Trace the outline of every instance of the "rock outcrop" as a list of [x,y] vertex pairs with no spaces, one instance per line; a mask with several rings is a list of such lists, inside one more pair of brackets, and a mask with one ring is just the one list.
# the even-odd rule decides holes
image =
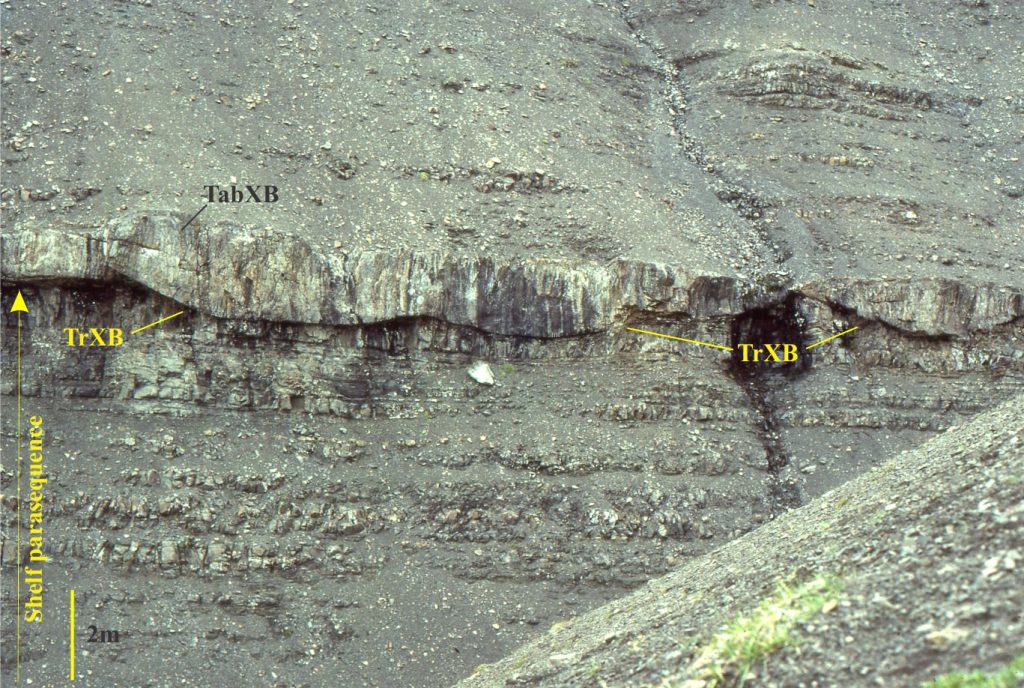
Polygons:
[[[46,418],[52,437],[49,519],[56,554],[54,594],[74,586],[107,626],[139,634],[111,661],[90,663],[96,683],[146,685],[171,653],[183,660],[163,674],[168,684],[209,683],[232,671],[269,685],[390,684],[437,686],[537,635],[538,629],[622,595],[1024,391],[1024,243],[1021,171],[1021,9],[1003,3],[670,2],[437,4],[399,0],[390,4],[282,3],[254,15],[160,3],[71,2],[50,13],[5,7],[2,241],[3,359],[21,361],[23,407]],[[276,185],[278,202],[219,203],[207,188]],[[121,346],[69,345],[67,328],[122,328]],[[745,361],[742,346],[793,345],[798,361]],[[45,686],[63,681],[62,667],[43,652],[22,658]],[[18,521],[12,472],[0,472],[5,533]],[[0,387],[9,418],[18,377],[6,366]],[[3,673],[10,678],[10,616],[4,615]],[[13,572],[17,545],[3,540],[3,570]],[[626,328],[660,332],[725,348],[652,337]],[[22,316],[6,312],[17,290],[30,306]],[[38,640],[56,648],[66,637],[48,627]],[[16,598],[4,575],[4,607]],[[3,453],[17,455],[8,432]]]
[[[744,635],[753,662],[746,677],[763,686],[888,684],[921,686],[943,673],[999,669],[1020,653],[1022,589],[1018,563],[1024,543],[1024,483],[1020,472],[1024,455],[1024,397],[1018,397],[948,432],[705,556],[700,557],[612,603],[558,624],[502,661],[481,667],[458,685],[467,688],[519,686],[690,686],[737,685],[741,653],[709,657],[712,638],[754,629],[733,624],[733,620],[756,618],[759,603],[772,624],[757,628],[780,638],[776,647]],[[797,611],[774,599],[776,582],[808,581],[822,575],[834,579],[837,593],[789,628],[786,620]]]

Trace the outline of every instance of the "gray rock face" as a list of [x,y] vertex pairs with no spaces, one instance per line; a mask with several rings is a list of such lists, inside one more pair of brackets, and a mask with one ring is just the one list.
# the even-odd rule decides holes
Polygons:
[[[535,259],[503,259],[410,251],[398,253],[368,252],[321,255],[300,238],[262,236],[232,225],[176,230],[182,219],[171,213],[141,215],[113,222],[94,233],[29,228],[3,237],[4,272],[12,281],[78,281],[139,284],[197,311],[223,319],[277,321],[319,325],[356,325],[410,318],[431,318],[500,335],[542,338],[559,338],[609,330],[629,316],[645,314],[706,320],[731,316],[779,303],[784,284],[771,274],[745,281],[718,275],[693,274],[684,266],[621,260],[607,264]],[[1014,321],[1024,313],[1021,288],[938,278],[923,280],[863,278],[793,285],[788,291],[908,332],[932,335],[965,335]]]
[[[194,10],[163,3],[71,3],[56,16],[5,8],[2,223],[3,361],[15,361],[18,323],[6,296],[22,291],[23,398],[55,421],[53,523],[79,592],[101,595],[127,627],[143,615],[194,622],[200,655],[187,678],[221,676],[227,667],[297,684],[345,674],[356,684],[439,685],[501,655],[552,622],[604,602],[795,507],[1024,390],[1024,266],[1020,8],[988,3],[672,2],[494,3],[484,5],[299,3],[264,8],[259,20],[232,9]],[[168,625],[123,650],[125,662],[93,665],[95,679],[143,684],[184,631]],[[209,185],[274,184],[279,203],[209,204]],[[67,328],[123,328],[122,347],[68,346]],[[741,345],[795,345],[800,359],[787,365],[742,361]],[[95,581],[129,582],[138,574],[161,600],[108,594]],[[714,344],[731,351],[638,334],[627,326]],[[479,384],[465,372],[478,361],[488,365],[494,384]],[[15,377],[4,368],[4,404],[15,394]],[[185,314],[134,335],[130,331],[179,311]]]
[[676,101],[677,126],[709,173],[728,189],[728,196],[757,216],[784,266],[806,282],[816,273],[830,280],[891,275],[1021,285],[1009,272],[1024,262],[1024,239],[1019,232],[1024,206],[1021,195],[1021,103],[1013,85],[1021,81],[1020,8],[950,1],[906,6],[872,2],[844,5],[827,3],[709,2],[685,5],[659,0],[631,2],[623,15],[661,65]]
[[[759,682],[769,686],[789,686],[829,677],[842,684],[894,682],[920,686],[948,672],[1001,669],[1019,650],[1021,592],[1015,580],[1022,530],[1024,488],[1018,478],[1024,453],[1024,397],[1018,397],[934,439],[761,528],[609,604],[552,627],[502,661],[480,667],[457,685],[476,688],[511,685],[580,686],[598,675],[610,685],[711,685],[715,669],[734,677],[740,667],[736,651],[709,652],[722,637],[761,649],[755,664]],[[803,599],[792,591],[818,575],[837,580],[834,591],[800,623],[787,627],[787,615],[799,616]],[[784,639],[768,648],[750,641],[755,629]],[[940,626],[934,616],[952,602],[961,613]],[[789,585],[790,597],[778,595],[777,582]],[[953,523],[974,522],[972,528],[956,528]],[[733,619],[745,620],[737,630]]]
[[662,312],[703,318],[727,315],[767,304],[776,295],[750,284],[741,291],[733,279],[688,273],[686,267],[622,260],[607,264],[535,258],[514,259],[441,253],[374,251],[322,254],[298,237],[261,235],[226,223],[209,228],[177,230],[184,219],[171,213],[149,214],[112,222],[94,234],[47,229],[31,230],[5,236],[3,267],[12,280],[135,283],[200,312],[223,319],[277,321],[319,325],[368,324],[408,318],[431,318],[500,335],[546,338],[574,336],[608,329],[628,312],[649,310],[655,303]]

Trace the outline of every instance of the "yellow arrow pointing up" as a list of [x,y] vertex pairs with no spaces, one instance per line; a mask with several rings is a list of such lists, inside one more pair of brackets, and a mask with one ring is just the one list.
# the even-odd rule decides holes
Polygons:
[[20,291],[19,290],[16,297],[10,310],[10,312],[28,312],[28,309],[24,299]]
[[[19,290],[9,312],[18,312],[17,347],[17,491],[18,512],[17,523],[17,564],[21,563],[23,554],[21,530],[22,480],[22,398],[22,320],[20,313],[28,313],[28,308],[22,295]],[[16,641],[16,681],[20,682],[20,628],[21,614],[17,616]],[[19,610],[21,606],[21,580],[19,576],[17,587],[17,603]]]

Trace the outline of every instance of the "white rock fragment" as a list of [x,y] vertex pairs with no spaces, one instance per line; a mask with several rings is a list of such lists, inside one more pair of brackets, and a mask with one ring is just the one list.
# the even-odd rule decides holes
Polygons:
[[162,564],[176,564],[178,561],[178,554],[177,543],[172,540],[164,540],[161,544],[161,553],[160,558]]
[[483,361],[477,361],[468,369],[467,373],[472,379],[480,384],[487,385],[495,385],[495,378],[489,364]]
[[926,641],[932,646],[938,649],[943,650],[953,644],[958,642],[968,636],[969,632],[951,625],[945,628],[928,633],[925,637]]

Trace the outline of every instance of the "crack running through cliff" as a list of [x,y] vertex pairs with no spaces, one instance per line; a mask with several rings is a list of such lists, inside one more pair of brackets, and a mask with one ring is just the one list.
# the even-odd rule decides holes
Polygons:
[[[739,314],[732,322],[730,336],[733,354],[728,373],[743,391],[757,419],[759,439],[766,452],[769,481],[768,504],[772,517],[800,504],[798,488],[783,477],[784,470],[791,461],[780,433],[776,397],[779,389],[811,368],[811,354],[801,349],[807,323],[800,309],[800,296],[791,292],[783,301],[775,305]],[[653,67],[662,75],[673,133],[686,157],[704,173],[711,176],[716,197],[749,223],[779,266],[785,262],[788,251],[770,238],[765,212],[771,204],[748,189],[730,180],[708,158],[699,142],[687,132],[685,113],[687,109],[686,87],[681,76],[679,65],[668,57],[664,48],[648,35],[630,14],[629,2],[616,2],[619,15],[637,44],[649,52],[654,62]],[[799,360],[792,363],[755,363],[742,361],[741,342],[758,346],[791,343],[801,348]]]
[[654,63],[651,67],[662,76],[673,134],[686,157],[701,171],[711,177],[716,198],[749,223],[778,265],[782,265],[790,253],[788,248],[771,239],[765,216],[772,204],[749,189],[727,178],[720,168],[709,160],[700,143],[687,132],[685,113],[688,109],[685,86],[679,65],[667,56],[664,48],[647,34],[630,15],[629,2],[616,2],[619,16],[628,29],[635,42],[650,53]]
[[[802,349],[806,327],[806,320],[800,308],[801,296],[791,292],[782,302],[770,307],[748,311],[739,315],[732,321],[730,329],[730,346],[734,348],[728,372],[745,394],[757,420],[759,439],[766,453],[766,469],[768,473],[768,506],[772,517],[800,505],[798,488],[784,477],[784,469],[790,464],[790,457],[780,433],[780,423],[776,398],[779,390],[809,370],[812,364],[812,353]],[[749,344],[761,349],[766,344],[779,345],[786,343],[795,344],[800,349],[797,361],[772,363],[745,361],[739,344]]]

